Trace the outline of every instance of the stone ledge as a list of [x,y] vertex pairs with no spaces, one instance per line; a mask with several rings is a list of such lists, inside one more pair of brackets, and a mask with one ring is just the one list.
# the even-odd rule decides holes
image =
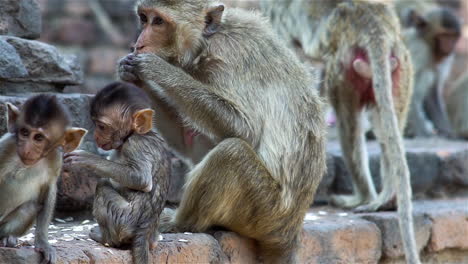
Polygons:
[[[443,198],[456,197],[461,195],[466,196],[468,193],[468,144],[464,141],[455,141],[437,138],[427,138],[423,139],[405,139],[406,155],[410,172],[414,197],[424,198],[428,197],[435,198]],[[328,191],[332,193],[350,193],[352,189],[351,180],[350,176],[345,166],[340,147],[339,142],[335,141],[330,141],[327,145],[327,151],[334,159],[334,167],[329,169],[328,173],[334,176],[332,184],[328,186]],[[380,189],[380,165],[379,161],[380,151],[378,143],[374,141],[367,142],[370,164],[370,168],[373,179],[378,189]]]
[[[364,214],[355,214],[327,207],[312,208],[305,217],[302,241],[298,252],[300,263],[404,263],[401,253],[401,245],[396,224],[395,212]],[[444,201],[415,201],[416,232],[424,235],[418,241],[423,249],[421,255],[424,263],[467,263],[468,257],[467,233],[468,227],[468,199]],[[245,238],[231,232],[218,231],[213,234],[162,234],[163,238],[152,253],[154,263],[255,263],[255,244],[253,240]],[[87,236],[89,229],[95,226],[94,222],[75,222],[51,224],[49,235],[51,241],[55,241],[58,255],[58,263],[131,263],[130,251],[105,247],[91,240]],[[18,249],[0,248],[0,263],[36,263],[39,255],[30,247],[24,246]],[[33,244],[33,236],[29,234],[21,239],[23,245]],[[397,245],[393,255],[385,252],[388,244]]]

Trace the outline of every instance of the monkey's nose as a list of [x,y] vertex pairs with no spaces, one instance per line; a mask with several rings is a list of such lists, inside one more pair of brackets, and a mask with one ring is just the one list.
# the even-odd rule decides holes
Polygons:
[[144,48],[146,47],[143,45],[137,45],[139,46],[134,46],[134,52],[136,52],[140,51]]

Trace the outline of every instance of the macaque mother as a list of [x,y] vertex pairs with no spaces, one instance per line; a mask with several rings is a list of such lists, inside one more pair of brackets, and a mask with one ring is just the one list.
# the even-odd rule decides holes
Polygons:
[[325,127],[322,103],[317,93],[319,82],[311,76],[295,56],[273,33],[266,20],[255,13],[238,9],[225,10],[225,6],[204,0],[140,0],[137,5],[137,14],[140,18],[142,30],[133,52],[119,62],[119,74],[122,80],[133,82],[150,94],[154,101],[156,114],[156,126],[171,147],[181,155],[192,160],[195,165],[188,175],[185,189],[180,206],[168,223],[160,223],[168,230],[202,232],[213,226],[221,226],[258,241],[260,260],[266,263],[297,263],[296,251],[305,213],[311,203],[325,168]]

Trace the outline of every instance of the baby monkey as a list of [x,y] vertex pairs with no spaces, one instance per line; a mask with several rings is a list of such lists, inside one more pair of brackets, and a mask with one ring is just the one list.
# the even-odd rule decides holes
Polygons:
[[7,102],[7,118],[8,132],[0,140],[0,246],[15,247],[18,242],[17,237],[24,235],[31,227],[36,219],[35,244],[35,249],[43,254],[43,263],[55,263],[56,259],[55,249],[48,243],[48,229],[50,220],[54,211],[56,195],[56,182],[60,174],[62,166],[62,159],[61,146],[65,152],[72,151],[77,148],[87,131],[85,129],[69,127],[70,121],[68,112],[57,100],[55,96],[42,94],[30,98],[19,108]]
[[90,237],[97,242],[115,247],[120,247],[126,245],[132,245],[132,255],[134,263],[149,263],[149,249],[155,247],[158,235],[159,216],[164,206],[168,189],[168,183],[170,172],[170,162],[166,144],[160,136],[152,129],[153,112],[148,96],[141,90],[132,84],[120,82],[116,82],[107,86],[97,93],[91,104],[90,114],[95,126],[94,138],[98,146],[105,150],[113,150],[109,161],[94,154],[81,151],[73,152],[65,155],[64,161],[66,169],[77,166],[85,169],[102,180],[97,184],[93,208],[93,214],[100,227],[91,230]]

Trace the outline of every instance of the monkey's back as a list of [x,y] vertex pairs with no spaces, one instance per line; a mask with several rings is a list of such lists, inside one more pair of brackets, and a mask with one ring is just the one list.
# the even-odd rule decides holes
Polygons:
[[320,83],[319,74],[312,76],[291,50],[285,47],[281,40],[276,36],[265,18],[251,12],[238,9],[230,9],[225,15],[226,25],[207,41],[207,48],[203,56],[210,58],[226,58],[222,61],[217,61],[213,70],[204,76],[204,80],[216,88],[215,92],[232,101],[248,124],[246,136],[242,138],[252,146],[271,173],[283,188],[283,201],[287,207],[293,201],[309,201],[322,176],[325,166],[325,124],[323,116],[323,103],[318,94]]
[[133,204],[140,209],[134,211],[140,213],[137,217],[143,222],[150,219],[154,219],[155,216],[160,214],[165,204],[169,188],[169,179],[171,171],[170,155],[166,143],[158,133],[154,131],[151,131],[143,135],[134,134],[129,139],[129,144],[125,147],[129,148],[126,151],[143,153],[147,164],[151,166],[152,178],[152,190],[149,192],[136,191],[125,187],[120,187],[119,190],[122,196],[126,197],[131,204]]

